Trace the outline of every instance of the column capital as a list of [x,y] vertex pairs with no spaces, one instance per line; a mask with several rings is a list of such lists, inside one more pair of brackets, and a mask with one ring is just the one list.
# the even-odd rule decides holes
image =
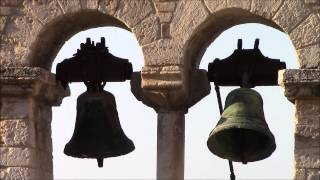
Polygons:
[[285,95],[288,99],[290,101],[294,103],[296,99],[320,99],[320,69],[287,69],[279,71],[278,77],[278,82],[280,86],[284,87],[284,91]]
[[31,96],[47,103],[50,105],[57,105],[61,104],[63,98],[70,95],[69,87],[67,90],[64,90],[60,83],[56,82],[55,75],[47,70],[37,67],[0,67],[0,91],[2,96]]
[[198,102],[204,97],[210,93],[210,84],[207,78],[207,73],[205,70],[197,69],[186,70],[181,66],[157,66],[155,67],[144,67],[141,72],[137,72],[133,74],[131,81],[131,90],[137,99],[145,104],[150,107],[154,108],[158,112],[182,111],[186,113],[188,110],[188,108],[192,106]]

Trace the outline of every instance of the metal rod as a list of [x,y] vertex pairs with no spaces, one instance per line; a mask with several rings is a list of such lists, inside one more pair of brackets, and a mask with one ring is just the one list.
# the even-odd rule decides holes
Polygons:
[[[215,89],[217,96],[218,103],[219,107],[220,114],[221,116],[223,112],[223,108],[222,104],[220,91],[219,86],[215,84]],[[236,178],[234,173],[233,164],[231,160],[228,160],[229,164],[230,174],[230,178],[231,180],[235,180]]]
[[157,143],[157,179],[160,180],[168,180],[166,179],[183,180],[184,178],[184,156],[185,134],[185,113],[181,111],[174,111],[170,112],[159,112],[158,115]]

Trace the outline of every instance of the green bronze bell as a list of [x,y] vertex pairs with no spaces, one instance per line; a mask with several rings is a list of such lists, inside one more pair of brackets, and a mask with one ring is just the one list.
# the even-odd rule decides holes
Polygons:
[[272,154],[276,147],[275,140],[273,134],[271,133],[265,120],[263,109],[263,100],[259,93],[254,90],[247,88],[238,88],[229,93],[226,99],[225,108],[217,125],[210,134],[207,142],[207,146],[212,153],[222,158],[237,162],[241,162],[246,163],[261,160],[266,158]]

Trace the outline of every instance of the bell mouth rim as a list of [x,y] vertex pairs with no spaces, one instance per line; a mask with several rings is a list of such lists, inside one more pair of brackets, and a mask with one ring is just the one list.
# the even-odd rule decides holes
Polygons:
[[[260,157],[258,158],[254,158],[250,159],[249,158],[247,162],[253,162],[262,160],[272,155],[276,148],[276,144],[274,136],[269,129],[266,129],[265,126],[261,126],[257,125],[253,126],[251,124],[248,128],[248,124],[244,123],[240,123],[238,122],[236,123],[231,123],[227,125],[220,125],[212,130],[207,141],[207,146],[210,151],[211,152],[217,156],[221,158],[231,160],[235,162],[243,162],[242,160],[238,159],[229,159],[226,157],[227,153],[224,153],[218,150],[213,144],[217,142],[215,137],[223,130],[229,129],[245,129],[261,133],[265,135],[268,139],[267,143],[271,146],[267,146],[264,150],[259,152]],[[245,128],[241,125],[243,125],[246,124]]]
[[[95,153],[89,150],[88,151],[76,152],[72,150],[69,143],[66,144],[64,150],[64,154],[65,154],[72,157],[79,158],[95,159],[100,158],[109,158],[122,156],[130,153],[134,151],[135,150],[135,146],[131,140],[130,139],[130,143],[127,146],[127,148],[121,148],[121,151],[117,150],[105,151],[104,153],[98,152],[100,153]],[[79,147],[75,149],[83,149]]]

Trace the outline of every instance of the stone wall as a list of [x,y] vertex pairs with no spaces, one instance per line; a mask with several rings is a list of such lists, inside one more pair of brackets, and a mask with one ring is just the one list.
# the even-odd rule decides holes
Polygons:
[[[0,0],[0,28],[1,100],[0,139],[1,158],[0,163],[0,177],[6,179],[14,178],[19,179],[29,179],[33,177],[44,178],[52,178],[52,161],[38,162],[43,159],[51,159],[50,120],[50,107],[61,98],[54,93],[59,90],[59,86],[48,81],[48,77],[55,76],[48,72],[57,53],[67,39],[79,31],[90,28],[102,26],[116,26],[130,31],[134,33],[142,49],[145,62],[140,74],[136,74],[132,82],[133,92],[137,98],[158,111],[184,111],[209,93],[210,87],[206,77],[206,73],[197,68],[206,49],[218,35],[228,28],[238,24],[253,22],[264,24],[279,29],[289,35],[297,51],[300,70],[288,70],[284,73],[280,82],[283,86],[289,99],[296,105],[295,160],[295,179],[312,179],[320,176],[319,153],[319,133],[319,94],[320,48],[320,0],[129,0]],[[47,93],[42,90],[48,88],[52,89]],[[306,73],[308,69],[312,69],[311,74]],[[41,158],[42,153],[45,158]]]

